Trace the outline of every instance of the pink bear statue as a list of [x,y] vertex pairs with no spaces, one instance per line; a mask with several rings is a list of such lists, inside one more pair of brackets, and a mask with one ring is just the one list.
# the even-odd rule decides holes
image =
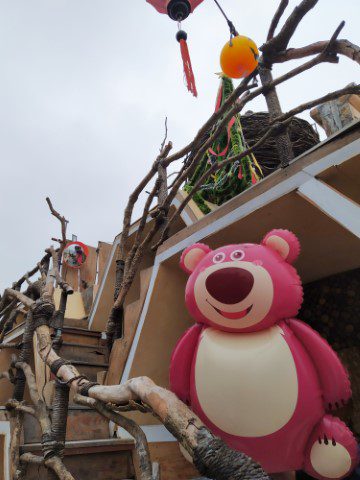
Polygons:
[[352,394],[347,373],[336,354],[325,340],[308,325],[295,318],[303,299],[301,280],[292,264],[300,252],[299,241],[293,233],[285,230],[273,230],[266,235],[261,244],[246,244],[230,245],[214,250],[203,244],[194,244],[184,251],[181,258],[181,267],[190,275],[186,287],[186,306],[196,322],[182,337],[173,352],[170,369],[170,382],[172,390],[182,400],[187,403],[209,428],[232,448],[244,452],[260,463],[266,472],[273,473],[301,469],[317,479],[340,479],[350,474],[357,464],[357,445],[352,433],[342,421],[328,413],[346,403]]

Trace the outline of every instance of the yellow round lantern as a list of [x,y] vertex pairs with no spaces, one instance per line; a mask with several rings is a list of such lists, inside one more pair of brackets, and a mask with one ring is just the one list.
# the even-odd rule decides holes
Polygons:
[[244,78],[251,74],[256,68],[258,64],[259,51],[255,43],[250,38],[241,35],[237,35],[228,42],[226,43],[221,52],[220,59],[221,68],[226,75],[231,78]]

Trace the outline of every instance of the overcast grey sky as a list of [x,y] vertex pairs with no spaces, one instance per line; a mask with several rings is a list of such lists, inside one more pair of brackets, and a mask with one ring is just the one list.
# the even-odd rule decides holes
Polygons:
[[[218,81],[214,73],[219,71],[219,53],[228,36],[227,26],[212,0],[205,0],[182,26],[188,33],[188,41],[199,93],[198,99],[193,99],[184,86],[178,42],[174,38],[177,25],[165,16],[159,14],[144,0],[0,0],[0,148],[1,170],[0,211],[0,286],[1,290],[34,265],[50,242],[50,237],[59,235],[59,225],[49,214],[44,197],[50,195],[56,208],[70,220],[68,234],[75,233],[81,241],[94,246],[100,240],[111,242],[120,229],[124,205],[131,190],[149,167],[157,153],[163,137],[164,117],[168,117],[169,137],[177,150],[191,139],[213,110]],[[360,9],[360,0],[320,0],[318,6],[305,18],[290,46],[301,46],[315,41],[328,39],[340,21],[347,20],[341,36],[360,44],[358,24]],[[341,59],[339,65],[325,64],[278,88],[284,110],[355,81],[359,81],[359,68],[348,59]],[[278,4],[278,0],[222,0],[222,4],[240,33],[250,36],[259,46],[264,42],[270,20]],[[293,62],[275,68],[275,76],[294,66]],[[264,109],[262,100],[248,105],[250,110]],[[294,7],[299,1],[290,0],[290,6]]]

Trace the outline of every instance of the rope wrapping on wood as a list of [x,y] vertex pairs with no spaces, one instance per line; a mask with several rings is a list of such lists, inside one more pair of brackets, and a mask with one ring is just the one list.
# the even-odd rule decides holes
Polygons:
[[52,436],[53,440],[58,441],[59,447],[62,446],[61,450],[57,450],[58,455],[62,458],[63,457],[64,445],[66,434],[67,419],[68,413],[69,396],[70,388],[62,383],[56,381],[55,386],[55,393],[53,403],[52,426]]
[[[34,327],[34,323],[33,314],[31,310],[30,310],[27,315],[23,337],[22,345],[20,353],[17,361],[22,362],[29,363],[32,351],[32,346]],[[14,381],[14,389],[13,396],[16,400],[22,402],[24,395],[26,380],[25,374],[22,369],[17,369]]]
[[227,480],[231,478],[233,480],[269,480],[268,476],[259,465],[246,455],[233,450],[226,446],[222,440],[210,434],[208,430],[203,427],[199,429],[197,438],[198,442],[198,446],[194,450],[194,464],[199,471],[201,475],[219,480]]
[[64,365],[66,365],[70,363],[70,362],[61,358],[59,358],[52,363],[50,369],[52,373],[56,376],[59,369]]
[[94,386],[101,385],[97,382],[90,382],[89,380],[89,382],[82,386],[80,390],[80,395],[88,397],[89,395],[89,390]]
[[32,308],[33,314],[34,327],[35,329],[43,325],[49,325],[51,319],[54,313],[55,308],[53,303],[41,300],[37,300]]

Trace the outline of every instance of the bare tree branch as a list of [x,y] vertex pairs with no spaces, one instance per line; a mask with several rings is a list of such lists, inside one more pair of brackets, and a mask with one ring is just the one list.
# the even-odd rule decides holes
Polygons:
[[39,422],[42,432],[43,439],[42,443],[44,459],[44,465],[55,473],[60,480],[75,480],[73,476],[68,472],[61,459],[54,451],[54,443],[52,440],[52,426],[50,418],[48,414],[46,404],[39,394],[37,388],[35,376],[32,371],[30,366],[23,362],[17,362],[15,366],[18,368],[22,369],[25,375],[29,389],[30,396],[34,405],[35,416]]
[[[309,56],[315,55],[323,51],[329,41],[321,41],[306,46],[301,48],[291,48],[281,52],[275,54],[272,58],[272,63],[281,63],[292,60],[300,59]],[[344,39],[340,39],[335,41],[332,47],[332,51],[336,54],[340,54],[360,64],[360,47]]]
[[6,407],[8,409],[14,409],[20,411],[24,413],[27,413],[35,417],[36,417],[36,414],[35,409],[30,406],[24,404],[14,399],[11,399],[7,402]]
[[356,95],[360,95],[360,84],[356,85],[350,85],[336,91],[327,94],[314,100],[304,103],[291,110],[284,114],[280,117],[275,118],[269,125],[270,126],[281,121],[283,121],[305,111],[323,103],[325,103],[336,99],[344,95],[352,94]]
[[265,43],[260,49],[265,56],[274,51],[281,51],[286,49],[288,45],[290,40],[299,24],[305,15],[317,4],[318,0],[302,0],[298,7],[297,5],[286,21],[284,25],[278,34]]
[[143,431],[137,424],[137,423],[112,410],[103,403],[92,398],[79,395],[75,395],[74,402],[82,405],[90,407],[98,411],[102,415],[126,430],[135,440],[135,449],[137,457],[137,462],[140,468],[141,474],[141,480],[152,480],[152,466],[150,458],[150,454],[146,437]]
[[56,280],[57,283],[59,287],[67,293],[67,295],[70,295],[74,293],[74,291],[73,287],[68,284],[67,282],[63,281],[62,277],[60,276],[59,267],[59,258],[58,254],[51,245],[47,251],[51,254],[53,262],[53,268]]
[[27,307],[29,308],[34,304],[34,300],[31,299],[22,293],[16,290],[10,289],[6,289],[5,292],[5,294],[9,295],[10,298],[16,299]]
[[46,201],[48,205],[52,215],[58,219],[60,221],[61,227],[62,238],[60,244],[60,249],[59,253],[60,259],[62,254],[62,253],[66,245],[67,241],[66,233],[68,220],[58,212],[55,210],[49,197],[46,197]]
[[168,134],[168,127],[167,123],[168,119],[166,115],[164,124],[165,126],[165,132],[163,141],[160,147],[160,154],[163,150],[164,149]]
[[129,233],[134,206],[140,194],[144,189],[151,179],[155,176],[157,172],[158,164],[162,159],[166,158],[168,154],[172,148],[172,144],[170,141],[164,148],[155,161],[152,166],[149,172],[145,176],[132,193],[129,198],[124,214],[123,227],[120,246],[120,254],[124,260],[126,253],[126,246]]
[[16,478],[18,470],[20,466],[20,460],[19,456],[20,448],[21,436],[23,428],[23,413],[20,411],[13,411],[10,418],[11,428],[10,451],[10,471],[11,479]]
[[267,41],[271,40],[274,37],[275,31],[282,16],[288,5],[289,1],[290,0],[281,0],[278,8],[271,22],[269,30],[267,37]]
[[218,170],[229,164],[241,159],[254,152],[266,141],[268,137],[275,134],[280,128],[284,128],[284,124],[290,120],[296,115],[315,106],[335,99],[347,94],[360,94],[360,85],[350,85],[334,92],[332,92],[324,96],[302,104],[286,113],[276,118],[270,123],[263,136],[251,147],[239,154],[228,158],[218,163],[214,163],[197,181],[192,190],[180,204],[170,219],[160,239],[153,247],[154,250],[159,247],[166,238],[166,235],[170,227],[181,214],[184,208],[209,177]]

